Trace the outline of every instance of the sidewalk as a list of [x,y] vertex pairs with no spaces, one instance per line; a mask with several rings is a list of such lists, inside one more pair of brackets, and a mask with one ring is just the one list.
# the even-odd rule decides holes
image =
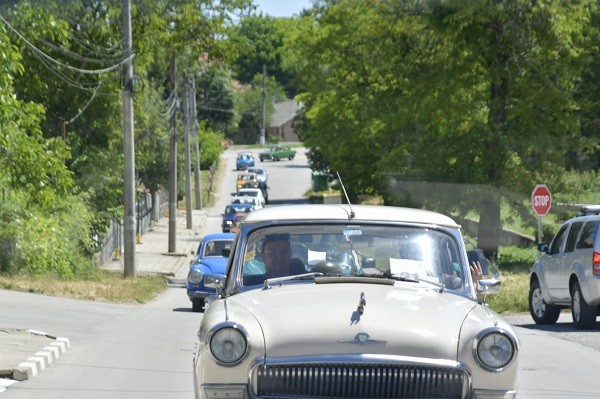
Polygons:
[[[163,274],[178,279],[185,279],[187,275],[187,268],[191,255],[197,248],[201,238],[200,231],[206,219],[206,212],[202,210],[192,210],[192,228],[187,230],[187,218],[185,212],[180,210],[176,218],[175,251],[169,253],[169,217],[164,217],[153,223],[149,230],[140,237],[140,242],[136,242],[136,274],[140,275],[149,274]],[[115,271],[124,271],[124,261],[122,255],[120,259],[116,259],[100,267],[103,269]]]
[[[137,240],[135,249],[136,257],[136,275],[153,274],[162,274],[168,277],[172,282],[185,284],[189,262],[198,246],[201,238],[200,233],[206,218],[206,212],[202,210],[192,210],[192,228],[188,229],[185,211],[180,211],[176,218],[175,251],[169,253],[169,217],[163,217],[152,225],[148,231]],[[70,344],[68,338],[52,336],[43,332],[31,330],[7,329],[0,329],[0,393],[4,392],[7,387],[17,382],[32,378],[47,367],[69,348]],[[123,256],[101,266],[102,269],[118,271],[124,271]]]

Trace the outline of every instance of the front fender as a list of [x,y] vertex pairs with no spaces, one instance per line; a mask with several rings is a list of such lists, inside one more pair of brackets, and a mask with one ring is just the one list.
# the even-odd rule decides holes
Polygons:
[[541,265],[541,263],[538,259],[534,264],[532,268],[530,279],[530,284],[536,277],[541,289],[541,292],[543,299],[546,303],[550,303],[551,301],[550,297],[548,293],[548,289],[546,281],[546,277],[544,269]]

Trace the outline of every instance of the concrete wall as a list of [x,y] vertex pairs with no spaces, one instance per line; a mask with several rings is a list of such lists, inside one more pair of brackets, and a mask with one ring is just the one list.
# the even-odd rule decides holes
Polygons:
[[[500,245],[505,246],[512,246],[531,247],[536,245],[536,241],[535,237],[526,235],[509,230],[502,230],[500,234]],[[456,217],[452,216],[454,220],[462,226],[464,231],[474,236],[477,236],[479,222],[475,220]]]

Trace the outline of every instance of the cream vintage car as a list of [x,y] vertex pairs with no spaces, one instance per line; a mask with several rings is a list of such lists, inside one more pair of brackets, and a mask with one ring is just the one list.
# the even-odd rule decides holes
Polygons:
[[[218,293],[207,306],[200,325],[193,369],[195,398],[427,398],[515,398],[517,394],[519,341],[511,325],[484,304],[478,303],[468,264],[468,256],[459,225],[446,216],[429,211],[381,206],[315,205],[275,206],[252,212],[241,222],[228,260],[227,275],[207,275],[204,282],[214,285]],[[262,251],[263,242],[274,238],[289,242],[290,270],[290,275],[266,280]],[[491,279],[478,282],[484,287],[496,281]]]

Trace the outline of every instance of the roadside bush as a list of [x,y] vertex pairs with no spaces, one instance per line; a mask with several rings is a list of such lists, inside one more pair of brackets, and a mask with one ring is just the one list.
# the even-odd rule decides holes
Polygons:
[[92,277],[96,272],[92,260],[86,254],[93,245],[93,241],[90,236],[91,217],[83,201],[77,197],[70,197],[62,199],[60,203],[54,203],[52,207],[36,208],[23,206],[19,207],[18,194],[11,197],[14,201],[11,207],[1,206],[0,216],[4,222],[0,228],[0,240],[3,251],[0,272],[7,274],[17,274],[36,275],[51,274],[62,279],[71,279],[79,276]]

